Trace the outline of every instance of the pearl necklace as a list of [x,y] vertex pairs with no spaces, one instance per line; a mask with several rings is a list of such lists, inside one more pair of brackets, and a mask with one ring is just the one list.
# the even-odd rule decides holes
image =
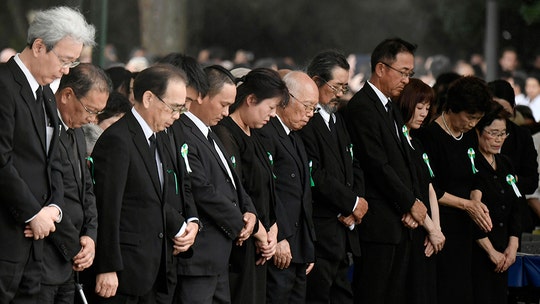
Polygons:
[[441,112],[443,113],[441,114],[443,123],[448,132],[454,139],[458,141],[462,139],[464,134],[462,131],[458,137],[454,136],[451,130],[447,124],[447,123],[444,116],[445,112]]

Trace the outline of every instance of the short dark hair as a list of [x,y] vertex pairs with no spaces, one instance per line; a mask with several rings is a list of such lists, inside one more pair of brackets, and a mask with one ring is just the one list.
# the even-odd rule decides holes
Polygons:
[[81,98],[86,96],[91,89],[96,89],[102,92],[110,92],[112,89],[112,82],[103,69],[90,63],[82,63],[77,66],[70,69],[69,73],[62,76],[59,86],[58,91],[68,87],[72,89],[77,98]]
[[479,113],[483,114],[490,109],[489,108],[492,101],[492,97],[489,89],[483,80],[474,76],[466,76],[453,81],[448,90],[445,106],[445,110],[449,110],[454,113],[458,113],[464,111],[470,114]]
[[427,102],[430,104],[434,101],[435,95],[433,89],[429,85],[425,84],[422,80],[415,78],[411,78],[408,83],[404,88],[397,102],[401,110],[404,121],[406,123],[413,117],[415,109],[417,104]]
[[[312,59],[307,68],[307,74],[312,78],[315,76],[322,78],[324,81],[328,81],[332,80],[332,71],[335,67],[339,67],[345,70],[349,71],[350,67],[345,56],[341,53],[333,50],[325,51],[319,53]],[[316,80],[318,87],[325,83],[320,83]]]
[[500,119],[506,121],[510,116],[510,115],[499,103],[492,101],[488,104],[488,108],[484,115],[480,120],[475,127],[479,132],[483,132],[484,128],[492,124],[494,120]]
[[133,87],[134,97],[136,102],[141,102],[143,94],[147,91],[150,91],[158,96],[164,95],[167,89],[170,80],[174,79],[178,79],[186,83],[186,76],[184,72],[173,65],[167,64],[157,64],[141,71],[134,80],[134,89]]
[[187,85],[195,89],[203,98],[207,94],[209,89],[209,85],[207,77],[201,66],[195,58],[183,54],[177,53],[170,53],[158,61],[160,63],[166,63],[171,64],[181,69],[186,72],[187,78]]
[[113,91],[109,95],[106,106],[103,113],[97,115],[98,124],[105,120],[116,115],[128,112],[131,108],[131,104],[129,100],[126,96],[119,92]]
[[515,94],[513,89],[509,82],[505,80],[499,79],[495,80],[488,83],[488,87],[489,87],[494,97],[500,98],[505,100],[511,104],[512,108],[515,106]]
[[105,70],[105,71],[110,78],[112,82],[112,89],[119,92],[124,94],[125,96],[129,96],[130,90],[130,84],[132,76],[130,71],[122,67],[117,66],[115,67],[111,67]]
[[230,108],[231,113],[235,111],[248,95],[254,94],[257,99],[257,103],[261,102],[266,99],[277,97],[281,99],[280,106],[286,106],[289,101],[289,92],[287,87],[281,78],[278,72],[274,70],[266,68],[256,68],[244,76],[239,79],[242,83],[237,87],[237,93],[234,104]]
[[212,66],[204,67],[204,71],[207,77],[209,85],[208,96],[212,97],[218,94],[221,90],[225,84],[229,84],[236,85],[236,78],[228,70],[223,67],[219,65],[210,65]]
[[371,55],[371,70],[373,73],[378,62],[384,62],[388,64],[393,63],[396,59],[397,54],[405,52],[405,53],[409,53],[414,55],[417,45],[408,42],[400,38],[394,38],[390,39],[387,39],[381,42],[373,51]]

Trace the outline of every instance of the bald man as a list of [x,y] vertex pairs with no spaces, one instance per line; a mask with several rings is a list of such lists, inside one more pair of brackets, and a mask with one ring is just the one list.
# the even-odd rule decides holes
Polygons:
[[268,269],[267,303],[305,303],[306,289],[306,277],[313,264],[314,258],[314,247],[313,242],[315,238],[312,216],[309,161],[301,137],[296,133],[306,125],[313,115],[315,111],[319,95],[318,89],[314,81],[305,73],[294,71],[285,75],[283,79],[289,90],[291,97],[289,104],[284,107],[278,107],[276,117],[272,118],[269,123],[259,130],[266,148],[273,160],[274,172],[276,176],[276,213],[278,229],[278,243],[276,253],[273,260]]

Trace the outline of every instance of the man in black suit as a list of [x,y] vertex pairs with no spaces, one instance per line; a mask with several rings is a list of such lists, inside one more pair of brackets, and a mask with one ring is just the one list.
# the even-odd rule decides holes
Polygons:
[[80,55],[83,45],[94,45],[94,28],[86,23],[83,16],[78,12],[66,7],[59,7],[37,12],[28,30],[27,46],[21,53],[14,56],[5,64],[0,65],[0,119],[2,126],[0,133],[0,240],[2,246],[0,253],[0,303],[17,303],[34,301],[40,288],[41,276],[41,269],[43,265],[43,239],[56,229],[55,224],[61,223],[63,200],[62,170],[58,150],[59,125],[54,96],[48,85],[53,81],[68,73],[69,69],[77,65],[75,61]]
[[95,270],[97,274],[95,291],[102,297],[99,302],[108,303],[155,303],[157,292],[173,292],[167,290],[167,246],[171,246],[170,236],[184,236],[187,225],[181,213],[172,206],[180,193],[176,191],[180,184],[172,161],[166,151],[166,141],[162,135],[157,133],[170,126],[180,115],[185,106],[185,75],[181,70],[169,65],[156,65],[140,72],[134,82],[134,94],[136,102],[132,110],[105,131],[98,140],[93,151],[95,179],[95,190],[98,213],[98,240],[96,248]]
[[300,131],[312,169],[313,184],[312,188],[313,204],[313,220],[317,237],[315,244],[316,264],[307,279],[307,303],[353,303],[353,296],[350,282],[347,277],[350,265],[348,252],[360,257],[360,248],[356,225],[360,223],[368,208],[367,201],[363,198],[364,192],[363,174],[356,161],[352,152],[352,144],[343,117],[337,112],[340,98],[348,91],[349,65],[344,55],[334,51],[325,51],[316,55],[308,66],[307,72],[317,85],[319,93],[319,110],[304,128]]
[[60,129],[60,154],[62,162],[64,190],[64,222],[73,225],[72,235],[57,235],[53,233],[58,239],[66,239],[66,244],[73,238],[78,239],[81,249],[76,256],[66,259],[62,253],[64,249],[50,239],[46,239],[44,245],[44,259],[47,263],[43,264],[42,283],[39,298],[39,303],[61,303],[73,301],[75,289],[73,271],[81,271],[87,268],[92,264],[95,253],[95,243],[97,236],[97,213],[93,191],[92,180],[85,160],[86,148],[84,135],[80,126],[95,121],[97,115],[105,108],[108,96],[111,89],[110,81],[102,69],[98,67],[87,63],[83,63],[72,69],[69,74],[62,77],[58,90],[55,95],[61,124]]
[[[186,235],[177,238],[176,244],[179,246],[192,245],[200,227],[200,223],[196,206],[191,191],[191,183],[188,170],[191,171],[187,154],[189,149],[180,120],[176,120],[166,131],[167,138],[172,149],[168,150],[175,161],[179,178],[184,184],[182,188],[182,200],[177,202],[176,208],[181,211],[187,219],[187,224]],[[192,103],[206,95],[209,87],[207,78],[202,68],[197,62],[195,58],[178,53],[170,53],[161,59],[158,63],[164,63],[171,64],[183,70],[186,74],[187,79],[186,92],[186,105],[182,112],[183,113],[187,111]],[[169,289],[174,291],[166,295],[161,293],[157,298],[164,303],[182,303],[179,295],[180,289],[177,293],[178,271],[178,259],[190,258],[193,254],[193,250],[190,250],[184,254],[177,255],[177,257],[170,260],[171,265],[168,268],[168,279]]]
[[413,74],[415,46],[398,38],[385,40],[376,47],[371,56],[371,65],[372,75],[361,90],[353,96],[346,109],[347,122],[353,145],[354,153],[358,158],[365,175],[366,199],[369,203],[369,210],[363,219],[360,231],[361,249],[362,258],[356,259],[353,290],[355,294],[355,303],[404,303],[406,299],[405,294],[405,278],[410,251],[409,247],[410,241],[408,230],[422,224],[427,211],[424,205],[418,198],[418,191],[414,179],[415,173],[406,141],[402,129],[403,123],[401,114],[397,106],[392,105],[391,99],[397,98]]
[[276,214],[282,214],[286,216],[277,216],[276,222],[278,227],[277,248],[273,260],[268,267],[267,296],[267,303],[304,303],[306,295],[306,276],[313,266],[314,258],[314,245],[315,235],[312,218],[312,210],[309,161],[301,138],[296,132],[303,128],[313,116],[318,100],[318,91],[316,85],[307,74],[297,71],[293,71],[285,75],[283,79],[289,90],[291,98],[289,103],[284,107],[278,107],[276,117],[272,118],[269,123],[259,130],[263,140],[263,144],[273,159],[273,166],[276,177]]
[[220,140],[211,132],[210,127],[216,125],[228,112],[229,106],[234,103],[236,92],[233,76],[220,66],[211,66],[204,69],[209,85],[208,92],[205,96],[192,101],[189,112],[185,113],[180,119],[188,148],[187,152],[193,196],[198,210],[202,228],[193,246],[194,254],[192,258],[179,260],[179,279],[177,293],[179,303],[230,303],[230,296],[228,274],[229,258],[234,241],[238,245],[251,236],[257,222],[255,207],[232,168],[230,161]]

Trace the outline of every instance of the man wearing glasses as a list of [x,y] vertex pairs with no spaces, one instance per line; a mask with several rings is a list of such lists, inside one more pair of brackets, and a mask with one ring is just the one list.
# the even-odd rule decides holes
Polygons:
[[[134,82],[134,95],[136,102],[132,109],[113,125],[105,130],[95,145],[92,155],[94,163],[95,191],[99,226],[94,267],[97,274],[95,291],[101,298],[96,303],[156,303],[157,292],[167,292],[167,246],[173,246],[174,237],[185,235],[187,226],[184,216],[176,209],[172,207],[183,190],[175,170],[174,164],[166,150],[167,141],[161,132],[171,125],[185,108],[186,88],[186,77],[182,71],[170,65],[156,65],[140,72]],[[188,250],[190,243],[180,247],[175,247],[175,253]],[[176,217],[176,222],[168,220]]]
[[59,123],[54,95],[49,87],[50,83],[69,73],[69,69],[76,65],[84,45],[94,46],[95,28],[87,23],[81,13],[67,7],[57,7],[36,13],[28,31],[27,45],[22,52],[12,57],[7,63],[0,65],[0,120],[2,124],[0,131],[0,240],[2,246],[0,253],[0,303],[17,303],[35,301],[40,288],[42,266],[49,261],[43,260],[43,239],[56,230],[56,225],[62,221],[63,195],[62,169],[58,152]]
[[312,268],[315,258],[314,249],[315,233],[312,218],[312,207],[310,183],[310,172],[309,161],[301,137],[296,133],[305,126],[314,114],[318,100],[318,93],[317,86],[307,74],[298,71],[294,71],[284,75],[283,80],[287,85],[291,97],[290,102],[284,107],[277,107],[277,116],[272,118],[265,126],[258,130],[263,138],[263,144],[273,159],[273,169],[276,176],[276,208],[278,232],[276,253],[268,267],[267,286],[267,303],[305,303],[306,291],[306,277]]
[[87,268],[92,264],[95,253],[95,243],[97,236],[97,213],[91,177],[85,160],[86,148],[84,136],[81,126],[95,121],[97,116],[106,105],[108,96],[111,89],[111,83],[104,71],[97,67],[87,63],[83,63],[71,69],[69,74],[63,76],[60,82],[58,90],[55,94],[60,122],[60,145],[59,149],[62,162],[64,190],[64,197],[63,220],[58,226],[59,230],[46,239],[44,245],[44,259],[48,262],[43,265],[42,282],[39,298],[39,303],[57,303],[70,301],[74,298],[75,288],[73,270],[81,271]]
[[382,41],[371,54],[371,77],[361,90],[353,96],[346,110],[347,123],[352,141],[354,155],[357,156],[364,173],[365,183],[365,196],[369,204],[369,210],[363,219],[360,233],[361,257],[355,260],[353,288],[356,303],[405,303],[405,281],[410,250],[409,228],[415,228],[423,223],[427,210],[421,200],[418,189],[414,179],[415,173],[412,163],[409,148],[402,128],[404,124],[399,108],[392,103],[399,95],[414,73],[414,53],[416,46],[398,38]]
[[351,140],[342,116],[337,112],[341,97],[348,91],[349,65],[344,55],[334,51],[325,51],[316,55],[309,64],[307,70],[308,75],[314,80],[318,87],[320,110],[300,132],[306,147],[307,156],[312,163],[312,175],[314,183],[312,187],[313,199],[313,220],[317,237],[315,248],[316,262],[312,272],[307,279],[307,303],[353,303],[353,293],[347,277],[351,262],[348,253],[360,257],[360,249],[356,225],[360,223],[369,206],[364,198],[363,174],[352,152]]

